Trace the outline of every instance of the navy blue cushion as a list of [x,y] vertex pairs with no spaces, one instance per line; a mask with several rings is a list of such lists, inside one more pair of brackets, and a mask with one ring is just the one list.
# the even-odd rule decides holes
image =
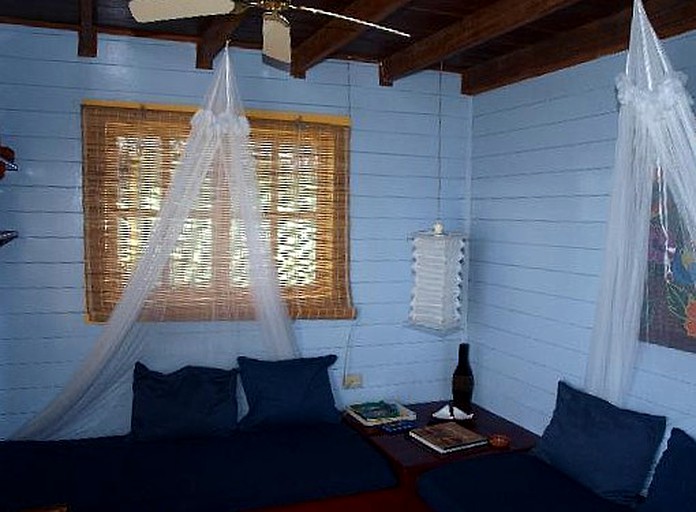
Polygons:
[[664,433],[666,417],[650,415],[619,408],[604,400],[575,389],[560,381],[553,417],[534,451],[537,456],[602,496],[618,503],[634,504],[638,501]]
[[646,501],[639,512],[668,512],[696,510],[696,441],[680,429],[676,428],[672,430],[667,449],[662,456],[658,464],[648,492]]
[[134,453],[127,470],[128,483],[120,497],[119,510],[131,512],[154,512],[235,511],[285,505],[388,488],[396,485],[396,480],[386,460],[346,424],[299,425],[273,430],[238,431],[230,437],[139,443],[143,448]]
[[273,361],[264,361],[243,357],[238,358],[241,380],[249,405],[249,413],[241,420],[240,427],[244,429],[263,428],[289,424],[336,423],[341,419],[335,405],[334,398],[328,375],[328,368],[338,359],[334,354],[320,357]]
[[356,432],[343,423],[296,426],[272,431],[235,432],[227,437],[190,438],[172,440],[132,441],[129,437],[47,442],[0,442],[0,510],[4,512],[55,504],[68,504],[70,512],[163,512],[234,511],[284,505],[384,489],[396,486],[397,482],[387,460]]
[[418,481],[418,493],[434,512],[627,512],[632,508],[602,498],[536,457],[521,453],[506,453],[462,460],[445,465],[424,474]]
[[169,374],[165,374],[150,370],[141,363],[136,363],[134,372],[131,432],[135,439],[142,440],[169,438],[220,436],[228,435],[237,427],[236,379],[237,371],[188,366]]
[[14,511],[68,503],[70,512],[110,512],[118,509],[110,507],[113,499],[126,488],[123,483],[125,462],[129,454],[129,446],[133,444],[126,436],[121,437],[60,441],[10,441],[0,442],[0,466],[2,474],[0,481],[0,511]]

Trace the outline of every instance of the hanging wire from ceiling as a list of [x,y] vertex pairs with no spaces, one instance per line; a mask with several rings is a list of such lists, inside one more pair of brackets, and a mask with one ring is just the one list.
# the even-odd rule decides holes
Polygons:
[[347,79],[348,99],[347,97],[348,115],[349,119],[352,119],[352,71],[351,73],[352,66],[350,60],[347,63]]
[[226,109],[229,110],[230,106],[230,81],[229,58],[230,38],[227,38],[224,50],[224,56],[226,65],[225,66],[225,83],[226,87],[225,91],[226,105]]
[[441,196],[442,190],[442,111],[442,92],[443,70],[443,61],[441,61],[438,76],[438,117],[437,146],[437,222],[442,222]]
[[[345,388],[352,387],[348,385],[349,381],[348,377],[350,366],[350,358],[352,350],[354,331],[357,320],[352,320],[350,323],[345,343],[343,362],[342,387]],[[348,91],[347,104],[348,117],[352,127],[352,65],[351,61],[346,62],[347,68],[347,93]]]

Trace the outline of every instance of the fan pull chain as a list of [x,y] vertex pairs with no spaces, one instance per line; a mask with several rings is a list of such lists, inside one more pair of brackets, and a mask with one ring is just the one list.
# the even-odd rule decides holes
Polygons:
[[289,9],[299,10],[309,12],[315,14],[319,14],[358,24],[407,38],[411,38],[411,35],[405,32],[368,21],[348,16],[333,12],[311,7],[298,5],[289,4],[285,7]]

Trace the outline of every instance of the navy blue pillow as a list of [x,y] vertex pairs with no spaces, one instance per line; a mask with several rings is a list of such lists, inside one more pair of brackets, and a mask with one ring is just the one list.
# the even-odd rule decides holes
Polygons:
[[638,501],[664,433],[666,421],[665,417],[646,414],[619,408],[604,400],[575,389],[560,381],[558,388],[556,406],[551,420],[535,449],[535,454],[543,460],[603,497],[621,504],[634,505]]
[[669,512],[695,510],[696,506],[696,441],[680,429],[676,428],[672,430],[667,449],[662,456],[656,468],[645,503],[639,508],[640,512]]
[[136,363],[133,381],[133,396],[131,426],[131,435],[138,440],[163,439],[220,436],[227,435],[237,427],[236,377],[238,371],[188,366],[169,374],[165,374],[150,370],[143,363]]
[[334,397],[328,375],[328,368],[338,359],[334,354],[320,357],[273,361],[264,361],[243,357],[238,358],[241,380],[249,406],[249,411],[239,424],[242,429],[266,428],[278,425],[324,423],[337,423],[340,419],[339,413],[335,407]]

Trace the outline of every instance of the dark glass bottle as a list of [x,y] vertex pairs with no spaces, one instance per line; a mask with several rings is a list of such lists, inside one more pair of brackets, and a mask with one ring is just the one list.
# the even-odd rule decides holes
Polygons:
[[474,387],[474,378],[469,361],[469,343],[461,343],[459,346],[459,356],[457,366],[453,374],[452,383],[452,389],[453,405],[460,410],[468,413],[472,411],[472,398]]

